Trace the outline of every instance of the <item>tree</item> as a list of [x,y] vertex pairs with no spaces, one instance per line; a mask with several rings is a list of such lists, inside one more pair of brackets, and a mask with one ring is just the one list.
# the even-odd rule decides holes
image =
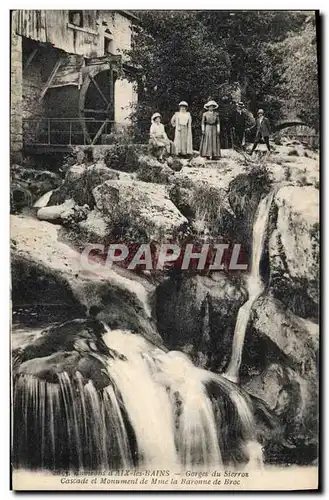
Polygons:
[[154,111],[158,111],[162,114],[164,122],[168,123],[178,104],[182,100],[186,100],[193,115],[196,119],[193,127],[199,126],[199,119],[205,102],[210,98],[216,98],[220,86],[224,81],[229,79],[230,71],[230,60],[227,54],[215,44],[210,33],[206,30],[201,21],[197,19],[197,13],[189,11],[146,11],[139,14],[141,18],[141,25],[138,30],[133,49],[130,53],[131,63],[142,69],[134,77],[137,81],[139,101],[135,117],[144,132],[148,131],[150,117]]
[[254,114],[260,106],[264,108],[267,115],[274,122],[283,117],[290,101],[302,117],[307,115],[313,124],[318,113],[317,108],[318,95],[317,90],[316,46],[315,29],[309,19],[315,19],[306,11],[136,11],[141,20],[130,57],[133,64],[141,69],[133,78],[137,80],[139,99],[135,117],[143,132],[148,132],[150,117],[155,110],[161,112],[164,122],[168,123],[180,100],[187,100],[194,119],[194,127],[198,128],[205,101],[210,98],[220,101],[226,83],[239,82],[244,100]]
[[283,79],[282,90],[285,94],[287,113],[293,113],[302,119],[309,125],[319,130],[319,98],[318,75],[317,46],[315,22],[314,16],[309,16],[298,33],[292,33],[282,42],[280,48],[284,62],[283,65]]

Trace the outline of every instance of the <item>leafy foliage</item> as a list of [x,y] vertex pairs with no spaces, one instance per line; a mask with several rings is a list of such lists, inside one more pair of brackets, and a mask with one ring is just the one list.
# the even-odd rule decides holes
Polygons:
[[193,116],[200,119],[204,103],[210,98],[215,98],[219,91],[220,85],[229,77],[230,63],[227,53],[214,43],[212,34],[207,30],[194,12],[182,11],[148,11],[140,14],[142,25],[136,38],[133,50],[130,55],[133,64],[143,69],[137,76],[137,82],[139,98],[139,103],[136,114],[136,119],[144,132],[149,130],[150,122],[150,117],[154,111],[159,110],[162,114],[164,123],[168,123],[172,115],[177,109],[178,103],[183,99],[188,102]]
[[[225,86],[239,83],[243,98],[253,113],[261,106],[272,121],[276,121],[295,105],[299,115],[307,118],[308,123],[313,124],[318,113],[317,106],[318,96],[316,91],[317,81],[315,26],[309,19],[315,16],[303,11],[135,11],[141,21],[136,30],[133,47],[129,54],[132,64],[140,70],[130,78],[136,80],[139,99],[134,115],[139,127],[140,137],[145,137],[149,130],[151,114],[159,110],[166,125],[169,121],[179,102],[183,99],[188,101],[193,118],[193,128],[199,128],[204,103],[208,98],[219,99]],[[167,133],[172,138],[173,130],[168,128]]]
[[287,111],[297,113],[297,115],[318,130],[319,126],[319,102],[316,34],[314,16],[309,16],[303,25],[301,30],[297,33],[291,34],[281,43],[280,48],[283,55],[283,77],[284,81],[282,88],[288,97],[287,102]]

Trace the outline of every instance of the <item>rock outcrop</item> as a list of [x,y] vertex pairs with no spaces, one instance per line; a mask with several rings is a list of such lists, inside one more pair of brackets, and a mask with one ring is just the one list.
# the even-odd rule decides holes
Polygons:
[[73,199],[77,205],[84,205],[86,204],[93,208],[95,203],[93,198],[92,191],[97,185],[101,184],[107,180],[115,179],[119,179],[119,174],[107,167],[101,162],[92,165],[76,164],[72,166],[67,170],[65,178],[62,185],[52,193],[52,195],[48,203],[48,206],[63,204],[68,199]]
[[270,286],[276,296],[286,304],[292,311],[303,317],[317,317],[319,296],[319,191],[311,186],[300,187],[296,186],[286,186],[279,189],[275,196],[271,226],[273,230],[269,239]]
[[62,181],[61,177],[57,174],[48,170],[32,168],[18,165],[11,165],[11,205],[12,212],[18,211],[25,206],[31,206],[42,196],[48,192],[55,189],[61,185]]
[[218,272],[208,276],[184,276],[180,275],[165,281],[156,288],[156,312],[158,320],[158,329],[167,346],[173,349],[182,349],[192,356],[197,363],[202,358],[202,365],[220,372],[228,361],[231,351],[232,340],[237,313],[239,308],[247,299],[247,293],[239,277],[231,277],[224,273]]
[[87,268],[82,262],[81,255],[66,244],[59,241],[59,230],[57,226],[49,223],[26,217],[12,216],[11,223],[12,249],[12,289],[13,301],[17,304],[23,303],[34,304],[45,303],[60,304],[64,303],[69,304],[76,312],[76,318],[90,316],[106,322],[112,328],[120,328],[145,334],[152,342],[162,343],[161,339],[157,333],[152,321],[149,300],[150,286],[147,290],[140,281],[130,279],[120,275],[114,270],[102,265]]
[[261,342],[265,340],[268,342],[268,349],[271,350],[273,355],[278,354],[285,365],[293,369],[302,376],[312,378],[316,377],[317,370],[318,336],[319,332],[318,325],[310,321],[297,316],[292,312],[280,301],[266,294],[258,299],[254,304],[251,316],[251,327],[253,330],[253,337]]
[[153,240],[159,242],[171,239],[177,239],[184,231],[187,224],[187,220],[170,200],[165,187],[157,184],[147,183],[140,181],[118,180],[116,181],[107,181],[93,190],[93,194],[96,202],[97,207],[103,214],[112,226],[113,230],[119,231],[123,234],[131,235],[130,241],[140,241],[144,243]]
[[[64,353],[68,336],[61,348],[46,353],[43,362],[34,366],[27,358],[21,366],[22,374],[35,370],[49,381],[54,374],[57,366],[84,373],[102,388],[106,381],[89,372],[93,343],[100,341],[94,330],[103,321],[113,328],[141,333],[155,344],[187,352],[196,364],[219,373],[224,372],[229,363],[238,310],[248,299],[245,276],[240,274],[180,272],[177,268],[166,270],[161,277],[153,275],[146,278],[122,269],[84,269],[78,252],[63,242],[63,238],[82,250],[86,243],[103,243],[117,241],[132,243],[159,243],[170,240],[186,243],[191,236],[194,241],[241,243],[247,259],[251,261],[253,224],[260,200],[272,190],[273,195],[260,266],[265,291],[253,304],[245,336],[240,374],[241,385],[251,396],[257,409],[259,432],[263,439],[266,460],[270,462],[309,463],[316,455],[317,413],[317,384],[319,276],[319,170],[317,155],[298,144],[277,145],[271,156],[265,156],[262,150],[253,158],[233,151],[223,151],[223,158],[215,163],[196,156],[189,160],[171,160],[163,165],[142,151],[127,165],[121,165],[115,156],[88,166],[80,164],[69,168],[62,186],[54,190],[47,207],[40,208],[37,216],[65,226],[65,233],[58,226],[26,217],[12,217],[13,303],[27,302],[33,305],[45,299],[57,304],[64,302],[76,313],[76,318],[94,322],[92,326],[72,327],[75,346],[66,359]],[[87,340],[82,338],[87,328]]]
[[173,181],[175,173],[167,164],[162,164],[155,158],[145,155],[143,155],[138,158],[138,162],[139,168],[136,174],[138,180],[154,183],[164,184],[168,184]]

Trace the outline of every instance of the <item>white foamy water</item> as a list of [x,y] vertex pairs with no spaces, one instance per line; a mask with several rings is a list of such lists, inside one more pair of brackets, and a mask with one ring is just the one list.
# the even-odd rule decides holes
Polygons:
[[234,382],[238,382],[245,336],[251,310],[254,303],[262,292],[264,288],[260,273],[260,262],[262,254],[266,232],[269,212],[273,197],[273,192],[261,200],[259,204],[253,229],[252,248],[252,262],[250,274],[247,279],[247,287],[249,298],[247,302],[240,307],[238,314],[233,338],[231,359],[228,367],[224,375],[226,377]]
[[158,383],[151,377],[148,365],[143,358],[142,353],[151,350],[143,337],[115,330],[105,334],[104,340],[107,345],[125,356],[126,360],[117,359],[109,359],[108,366],[109,373],[121,394],[122,399],[132,425],[135,430],[141,464],[148,466],[160,467],[165,464],[174,466],[178,463],[173,432],[173,416],[169,398],[165,386]]
[[[174,351],[166,353],[149,345],[147,341],[138,335],[134,335],[116,330],[108,332],[104,338],[107,345],[125,356],[126,360],[109,360],[108,367],[110,375],[119,390],[135,432],[138,445],[144,463],[158,467],[162,464],[175,466],[181,463],[185,465],[221,465],[222,461],[218,441],[217,429],[211,402],[206,393],[203,370],[196,368],[184,353]],[[175,432],[174,409],[178,402],[181,406],[181,415]]]
[[[40,371],[47,374],[48,380],[29,374],[28,366],[17,373],[14,389],[14,446],[15,466],[36,468],[74,470],[83,471],[138,467],[149,467],[153,469],[192,470],[215,468],[231,462],[236,451],[242,451],[246,461],[256,464],[261,462],[260,448],[255,437],[255,425],[250,403],[239,387],[221,376],[194,366],[188,356],[178,351],[165,352],[152,344],[140,335],[118,330],[111,331],[105,324],[107,330],[103,339],[114,355],[96,357],[112,382],[101,389],[97,388],[97,376],[93,381],[85,377],[78,371],[71,373],[62,370],[56,374],[51,371],[56,370],[52,356],[40,358]],[[228,427],[238,431],[227,434]]]

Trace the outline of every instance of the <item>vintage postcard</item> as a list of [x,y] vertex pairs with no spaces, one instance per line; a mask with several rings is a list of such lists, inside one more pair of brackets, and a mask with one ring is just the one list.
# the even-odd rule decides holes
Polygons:
[[125,10],[12,10],[11,15],[11,294],[12,298],[11,359],[11,468],[13,490],[70,490],[183,491],[318,490],[319,223],[319,13],[315,11]]

